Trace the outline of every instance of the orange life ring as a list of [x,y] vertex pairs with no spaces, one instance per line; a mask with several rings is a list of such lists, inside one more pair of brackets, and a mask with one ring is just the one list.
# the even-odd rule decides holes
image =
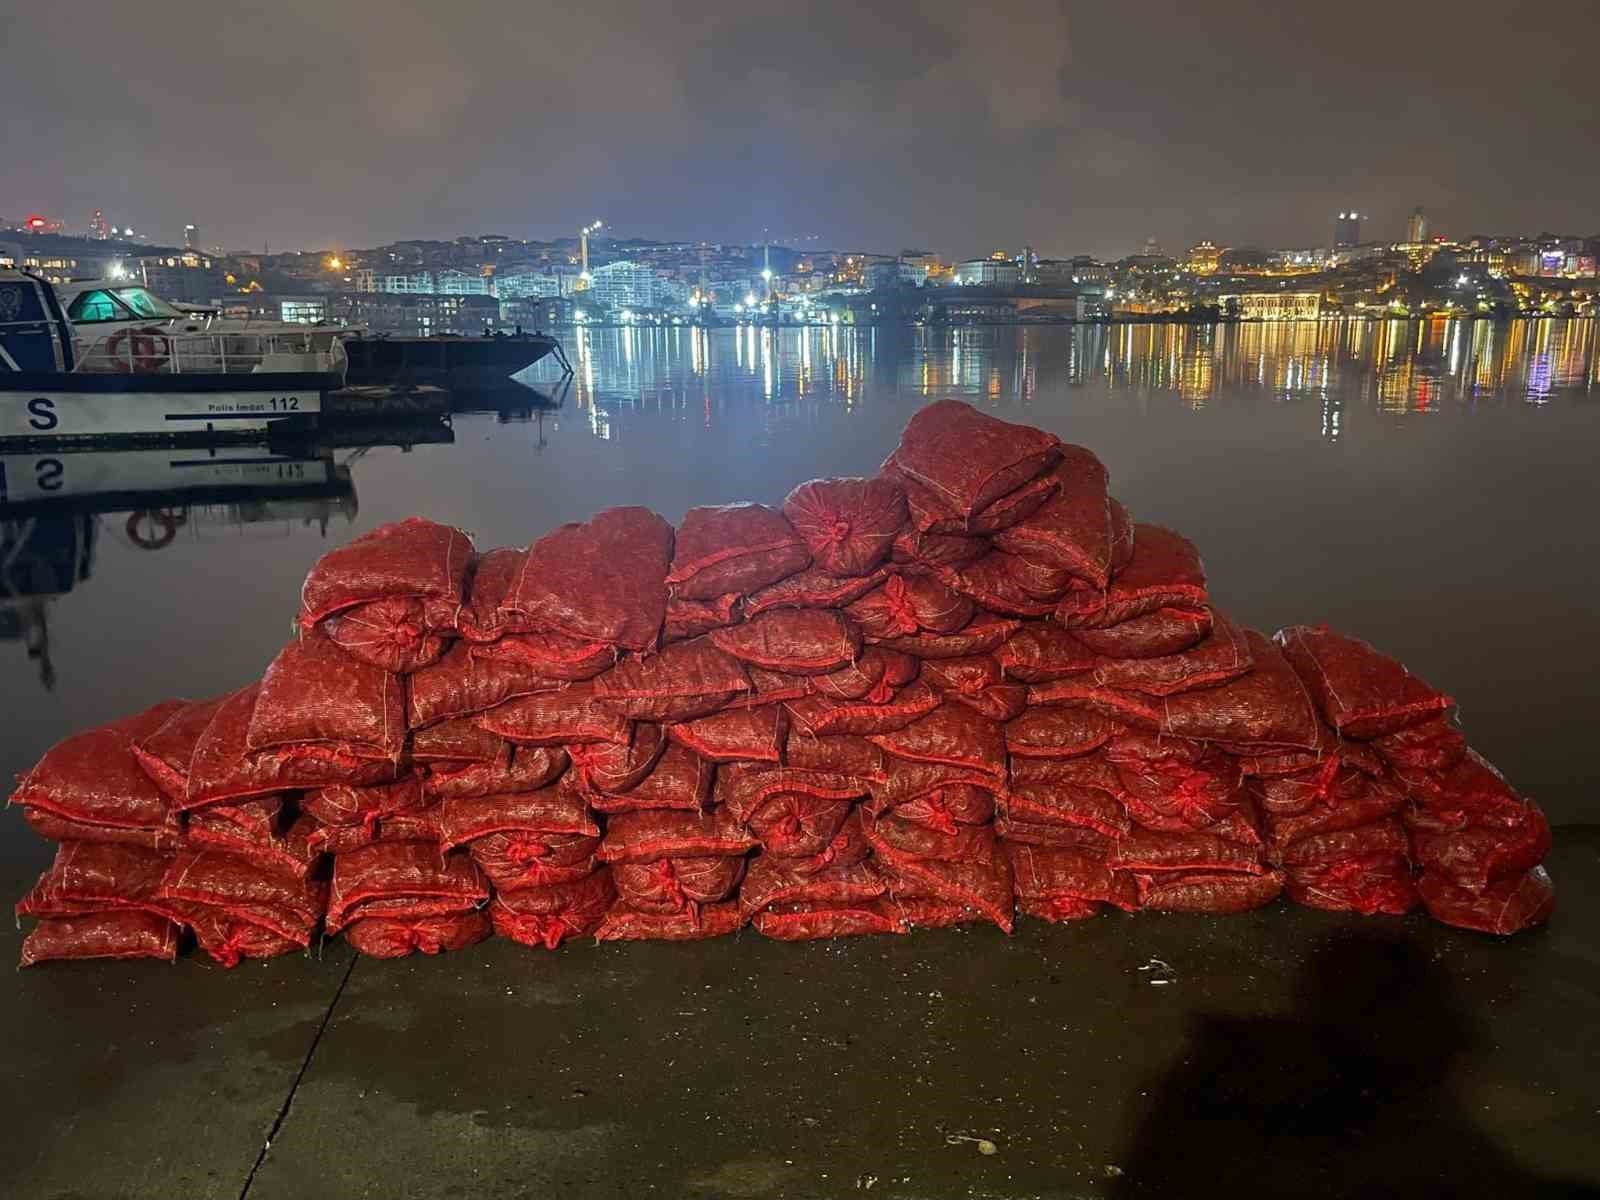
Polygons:
[[[160,331],[148,330],[123,330],[112,336],[107,343],[107,356],[117,368],[129,373],[136,371],[148,373],[154,371],[167,362],[170,356],[170,341]],[[125,363],[117,357],[124,340],[130,344],[130,359]],[[165,344],[165,351],[158,349],[157,338]]]
[[[182,518],[165,509],[138,510],[130,514],[125,525],[126,534],[133,543],[146,550],[162,549],[174,540]],[[146,534],[141,528],[141,518],[148,518],[152,524],[152,533]]]

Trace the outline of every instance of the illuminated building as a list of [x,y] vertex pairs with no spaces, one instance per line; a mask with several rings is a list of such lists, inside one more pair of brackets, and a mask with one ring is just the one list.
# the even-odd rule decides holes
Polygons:
[[[559,276],[543,268],[530,265],[519,265],[496,271],[494,278],[494,293],[503,300],[535,299],[561,296],[570,293],[570,286],[563,288],[564,280]],[[568,275],[566,282],[574,281],[577,277]]]
[[978,285],[1014,285],[1020,282],[1022,273],[1017,263],[1008,259],[983,258],[967,260],[956,264],[954,272],[955,283],[965,286]]
[[1218,302],[1222,312],[1247,320],[1277,321],[1282,320],[1316,320],[1320,314],[1322,295],[1320,291],[1267,291],[1248,293],[1231,293],[1219,295]]
[[1418,206],[1414,210],[1407,223],[1406,242],[1412,244],[1419,244],[1425,241],[1427,236],[1427,221],[1422,207]]
[[184,246],[186,250],[198,250],[200,246],[200,236],[197,226],[193,224],[186,224],[184,228]]
[[1336,248],[1359,245],[1362,216],[1353,210],[1348,212],[1341,212],[1335,222],[1333,243]]
[[417,271],[405,274],[388,274],[377,277],[376,292],[387,294],[434,295],[436,290],[432,273],[427,271]]
[[1203,240],[1188,251],[1182,264],[1183,269],[1191,273],[1204,275],[1217,273],[1222,250],[1208,240]]
[[229,289],[220,266],[208,257],[189,251],[173,255],[137,257],[127,264],[131,275],[159,297],[170,300],[189,303],[209,303],[225,295]]
[[433,292],[439,295],[489,295],[491,291],[488,279],[479,273],[470,273],[455,269],[446,269],[435,273]]
[[96,208],[89,223],[89,237],[94,240],[107,240],[110,236],[110,230],[101,210]]

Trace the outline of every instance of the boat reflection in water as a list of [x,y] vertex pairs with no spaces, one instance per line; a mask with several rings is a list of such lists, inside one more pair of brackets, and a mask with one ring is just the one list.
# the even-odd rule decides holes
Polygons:
[[181,449],[106,448],[0,455],[0,642],[20,642],[47,690],[54,685],[49,629],[50,608],[55,600],[92,584],[98,548],[107,537],[142,552],[159,552],[179,541],[272,526],[315,530],[325,539],[334,523],[353,524],[359,511],[351,467],[371,449],[454,442],[450,426],[433,421],[412,426],[350,427],[310,442]]

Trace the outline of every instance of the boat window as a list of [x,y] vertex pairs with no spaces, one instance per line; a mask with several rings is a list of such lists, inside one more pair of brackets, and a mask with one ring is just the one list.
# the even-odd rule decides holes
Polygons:
[[89,323],[129,319],[130,314],[118,303],[111,293],[103,290],[90,290],[82,293],[73,301],[67,310],[67,316],[73,323]]
[[142,287],[118,288],[115,295],[141,318],[170,318],[182,316],[180,312]]

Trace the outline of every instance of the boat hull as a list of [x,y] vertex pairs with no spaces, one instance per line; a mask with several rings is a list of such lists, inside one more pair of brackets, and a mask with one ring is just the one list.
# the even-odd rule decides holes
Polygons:
[[48,443],[107,438],[135,438],[181,441],[256,436],[289,424],[303,426],[314,423],[322,412],[324,396],[337,379],[319,374],[122,376],[87,374],[11,374],[0,374],[0,442]]

